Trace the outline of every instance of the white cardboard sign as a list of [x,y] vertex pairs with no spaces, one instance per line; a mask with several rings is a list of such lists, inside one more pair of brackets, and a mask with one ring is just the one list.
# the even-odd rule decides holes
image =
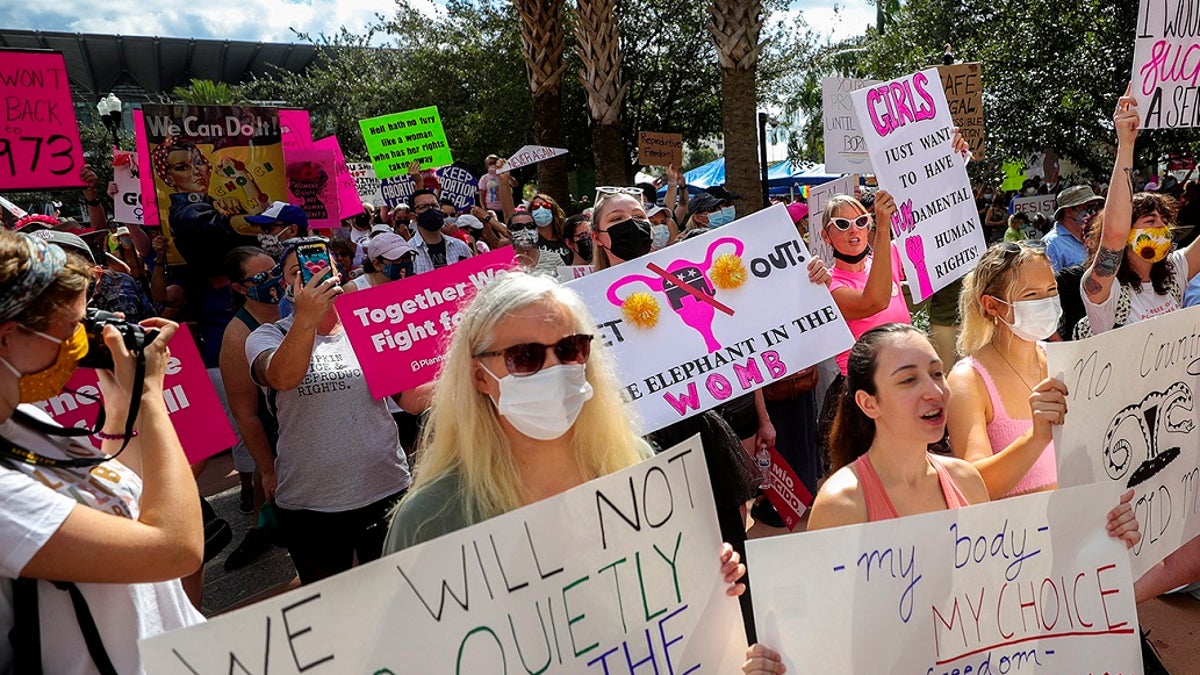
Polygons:
[[1133,94],[1138,103],[1137,108],[1143,129],[1187,128],[1200,126],[1200,91],[1197,87],[1197,59],[1200,54],[1200,29],[1196,26],[1200,10],[1195,0],[1141,0],[1137,16],[1132,77]]
[[840,195],[854,196],[854,191],[858,183],[858,174],[852,174],[810,188],[807,202],[809,209],[808,225],[809,235],[808,243],[810,251],[822,259],[830,268],[834,264],[833,249],[821,236],[823,217],[826,203],[835,196]]
[[872,160],[867,151],[861,126],[851,96],[852,91],[877,84],[877,80],[854,78],[826,77],[822,79],[822,112],[825,170],[829,173],[870,173],[872,169]]
[[525,145],[507,160],[506,164],[498,169],[496,173],[505,173],[515,169],[530,165],[556,157],[567,154],[569,150],[537,145]]

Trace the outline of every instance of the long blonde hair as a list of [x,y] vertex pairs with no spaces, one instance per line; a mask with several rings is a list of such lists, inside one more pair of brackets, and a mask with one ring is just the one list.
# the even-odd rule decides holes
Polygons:
[[605,252],[599,245],[595,244],[596,234],[600,231],[599,226],[603,214],[618,197],[627,197],[636,201],[636,197],[628,193],[620,192],[604,194],[598,198],[593,209],[591,220],[591,226],[594,245],[592,263],[596,272],[612,266]]
[[[597,325],[579,295],[546,277],[510,271],[481,289],[462,314],[462,320],[454,334],[435,385],[431,410],[421,438],[422,455],[414,481],[413,492],[418,492],[452,471],[461,474],[466,513],[480,519],[494,516],[521,507],[522,482],[492,400],[474,387],[475,355],[494,348],[493,340],[498,326],[514,312],[533,304],[548,303],[566,310],[577,333],[594,333]],[[641,462],[644,443],[637,434],[629,411],[619,396],[620,387],[607,350],[599,339],[594,340],[585,373],[595,393],[584,405],[571,433],[571,443],[581,473],[589,480]]]
[[972,356],[992,341],[996,330],[994,319],[986,314],[982,300],[984,296],[990,296],[1011,302],[1012,292],[1019,279],[1021,270],[1028,262],[1035,260],[1048,260],[1044,248],[1030,245],[1025,243],[1003,242],[990,247],[981,258],[978,264],[964,279],[959,299],[961,327],[957,340],[957,352],[965,356]]

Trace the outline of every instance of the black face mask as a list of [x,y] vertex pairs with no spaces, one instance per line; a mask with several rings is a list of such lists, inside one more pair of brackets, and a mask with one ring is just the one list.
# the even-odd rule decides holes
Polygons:
[[435,208],[429,208],[417,215],[417,223],[420,228],[432,232],[439,231],[442,227],[444,223],[444,214],[439,210]]
[[611,243],[608,248],[616,256],[626,261],[635,259],[650,252],[652,245],[651,225],[648,221],[631,218],[610,226],[607,230]]
[[833,247],[833,257],[838,260],[851,264],[856,264],[864,259],[870,251],[869,247],[858,254],[852,255],[844,254]]
[[593,255],[593,242],[591,238],[575,241],[579,257],[591,262]]

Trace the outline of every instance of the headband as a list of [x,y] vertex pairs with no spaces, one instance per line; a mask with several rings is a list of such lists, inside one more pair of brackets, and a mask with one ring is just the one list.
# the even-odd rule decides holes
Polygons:
[[170,153],[179,150],[193,151],[199,155],[202,164],[212,167],[209,161],[193,144],[183,141],[179,141],[175,136],[167,136],[151,153],[154,170],[162,182],[171,185],[169,180],[170,164],[168,160]]
[[14,318],[30,307],[33,303],[57,278],[60,271],[66,266],[66,255],[62,248],[40,239],[19,233],[27,246],[29,262],[26,268],[9,288],[0,294],[0,321],[7,321]]

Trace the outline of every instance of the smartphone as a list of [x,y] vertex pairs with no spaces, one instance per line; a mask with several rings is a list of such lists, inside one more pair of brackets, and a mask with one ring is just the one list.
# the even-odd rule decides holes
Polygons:
[[300,277],[302,285],[307,285],[312,278],[322,273],[323,269],[335,269],[326,243],[319,241],[302,244],[296,249],[299,266]]

